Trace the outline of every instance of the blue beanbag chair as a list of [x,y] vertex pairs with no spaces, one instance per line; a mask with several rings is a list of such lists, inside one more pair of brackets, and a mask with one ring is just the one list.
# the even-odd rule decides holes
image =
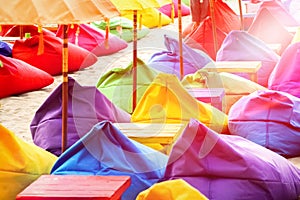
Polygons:
[[[261,61],[262,65],[257,74],[258,78],[258,83],[266,88],[268,84],[268,79],[275,66],[279,60],[280,57],[262,41],[255,37],[244,31],[231,31],[226,37],[221,46],[221,47],[217,53],[216,61]],[[241,75],[244,77],[249,79],[249,76]]]
[[238,100],[231,108],[228,115],[229,117],[229,129],[231,134],[242,136],[279,154],[286,157],[291,157],[300,156],[300,99],[284,92],[267,90],[265,91],[257,91],[247,96],[245,96]]
[[[94,86],[82,86],[76,82],[73,78],[69,77],[68,86],[68,128],[68,138],[67,147],[69,147],[82,137],[97,123],[104,120],[109,120],[113,122],[130,122],[130,115],[113,104]],[[36,112],[30,126],[33,142],[37,145],[56,155],[60,155],[61,154],[62,112],[62,84],[55,89]]]
[[52,174],[56,174],[65,175],[69,174],[84,175],[125,175],[131,177],[131,185],[125,192],[122,197],[122,199],[127,200],[135,199],[140,192],[150,187],[163,177],[167,160],[167,156],[161,153],[132,140],[128,138],[110,122],[104,121],[95,125],[84,137],[63,153],[57,161],[52,169]]
[[12,45],[9,45],[8,43],[1,41],[0,42],[0,54],[8,57],[12,57]]
[[283,157],[265,148],[239,136],[218,134],[196,120],[192,119],[175,144],[171,152],[166,169],[164,180],[177,179],[183,179],[197,189],[209,199],[219,200],[240,199],[246,200],[267,199],[277,200],[288,199],[290,200],[297,199],[300,193],[300,170]]

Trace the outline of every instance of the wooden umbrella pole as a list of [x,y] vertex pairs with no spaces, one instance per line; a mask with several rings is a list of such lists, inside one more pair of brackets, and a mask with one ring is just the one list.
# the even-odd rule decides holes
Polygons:
[[243,30],[244,30],[244,20],[243,16],[242,5],[241,0],[238,0],[239,4],[240,19],[241,25],[240,29]]
[[137,10],[134,10],[133,13],[133,88],[132,105],[132,113],[135,110],[137,102]]
[[179,56],[180,72],[180,76],[181,80],[183,79],[184,75],[183,56],[183,52],[182,48],[183,44],[182,39],[183,35],[182,37],[182,17],[181,4],[181,0],[178,0],[178,23],[179,39]]
[[216,24],[214,9],[214,1],[216,0],[209,0],[210,4],[210,10],[212,22],[212,29],[213,33],[214,47],[215,53],[217,53],[218,47],[217,35]]
[[68,25],[63,25],[63,45],[62,64],[62,73],[63,77],[62,92],[62,138],[61,149],[63,153],[66,150],[67,146],[67,135],[68,129],[67,125],[68,113],[68,37],[67,33],[68,29]]

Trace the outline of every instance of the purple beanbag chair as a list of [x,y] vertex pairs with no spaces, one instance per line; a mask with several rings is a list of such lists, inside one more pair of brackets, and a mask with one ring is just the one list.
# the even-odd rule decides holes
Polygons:
[[241,199],[245,200],[268,199],[272,200],[293,199],[297,199],[300,193],[300,170],[283,157],[273,152],[242,137],[229,135],[218,134],[196,120],[192,119],[182,134],[173,147],[167,164],[164,180],[177,179],[181,178],[197,189],[209,199],[219,200],[230,199]]
[[269,149],[285,157],[293,157],[300,156],[300,99],[284,92],[269,90],[264,91],[257,91],[247,96],[245,96],[238,100],[231,108],[228,115],[229,119],[229,129],[231,134],[238,135],[243,137]]
[[[171,4],[167,4],[163,6],[158,9],[161,12],[171,18],[172,16],[172,6]],[[184,16],[190,15],[190,8],[187,6],[183,4],[181,4],[181,15]],[[178,2],[177,0],[173,0],[174,6],[174,17],[178,17]]]
[[9,44],[5,42],[1,41],[0,42],[0,54],[8,57],[12,57],[12,45]]
[[[128,46],[127,42],[121,39],[114,35],[110,34],[109,33],[107,44],[105,44],[105,39],[106,35],[105,31],[99,29],[93,28],[93,27],[86,24],[82,24],[78,25],[74,25],[74,28],[69,28],[68,33],[68,40],[73,44],[75,44],[93,53],[97,56],[100,56],[112,54],[124,49]],[[63,37],[63,29],[61,25],[55,35],[61,38]]]
[[299,42],[289,46],[284,52],[281,57],[279,61],[272,72],[269,78],[268,87],[268,89],[281,91],[289,93],[295,96],[300,98],[300,81],[299,77],[300,71],[300,44]]
[[[258,83],[263,86],[267,87],[268,83],[268,79],[275,66],[279,60],[280,57],[262,41],[257,38],[252,36],[244,31],[233,31],[228,34],[223,43],[217,54],[216,60],[219,61],[262,61],[262,65],[258,73]],[[250,78],[244,75],[242,76],[249,79]]]
[[[147,64],[150,67],[162,72],[177,75],[178,78],[180,78],[180,65],[179,61],[180,57],[179,50],[179,45],[178,40],[165,35],[165,44],[167,51],[158,52],[152,55]],[[195,73],[199,69],[200,69],[210,62],[212,62],[212,60],[207,54],[200,50],[194,50],[187,45],[183,44],[183,57],[184,75]]]
[[[69,77],[68,88],[68,140],[67,147],[69,147],[73,144],[89,131],[95,124],[101,121],[106,120],[113,122],[130,122],[130,115],[113,104],[101,93],[93,86],[81,86],[73,79]],[[62,85],[59,85],[50,95],[37,111],[30,125],[33,141],[37,145],[59,156],[61,152],[61,131],[62,116],[61,112],[62,106]]]

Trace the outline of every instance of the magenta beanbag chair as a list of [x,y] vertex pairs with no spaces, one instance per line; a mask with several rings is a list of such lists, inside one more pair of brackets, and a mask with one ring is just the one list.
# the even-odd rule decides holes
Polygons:
[[47,73],[28,64],[20,60],[0,55],[0,59],[3,65],[0,69],[0,98],[6,97],[11,95],[20,94],[26,92],[37,90],[52,84],[54,80],[52,76]]
[[[106,34],[105,31],[91,27],[90,25],[85,24],[82,24],[78,25],[74,25],[74,28],[69,28],[68,33],[68,41],[79,46],[93,53],[97,56],[99,56],[108,55],[119,51],[126,48],[128,46],[127,42],[121,39],[114,35],[110,34],[109,33],[108,39],[109,40],[105,41]],[[61,25],[55,35],[61,38],[63,37],[63,29]]]
[[[158,9],[161,12],[171,18],[172,16],[172,6],[171,4],[167,4],[163,6]],[[181,7],[181,15],[184,16],[190,15],[190,8],[184,4],[182,2]],[[173,0],[174,6],[174,17],[178,17],[178,2],[177,0]]]
[[281,91],[289,93],[299,98],[300,98],[300,81],[299,77],[300,73],[300,43],[298,42],[287,47],[287,48],[283,53],[279,61],[272,72],[269,78],[268,87],[269,89]]
[[183,179],[203,194],[209,199],[218,200],[231,200],[235,199],[252,200],[256,200],[260,199],[269,200],[297,199],[300,193],[300,170],[283,157],[265,148],[239,136],[219,134],[215,132],[196,120],[192,119],[174,145],[169,157],[168,163],[166,169],[164,180],[179,179]]
[[[32,37],[25,40],[19,40],[15,41],[12,50],[12,55],[13,57],[24,61],[42,70],[47,72],[52,75],[58,75],[62,73],[62,39],[55,36],[45,35],[43,37],[44,52],[38,56],[38,52],[40,36],[36,35]],[[92,65],[97,62],[97,57],[92,53],[84,49],[73,44],[69,43],[68,46],[68,71],[71,72],[77,71],[81,69],[86,68]]]

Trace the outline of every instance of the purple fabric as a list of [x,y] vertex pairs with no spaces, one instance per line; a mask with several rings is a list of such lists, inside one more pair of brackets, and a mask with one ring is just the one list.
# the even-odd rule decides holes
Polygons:
[[275,67],[269,78],[269,82],[268,87],[269,89],[281,91],[289,93],[295,96],[300,98],[300,81],[299,77],[300,71],[300,44],[299,42],[289,46],[284,52],[281,57],[278,63]]
[[[156,53],[150,58],[147,64],[150,67],[165,73],[174,74],[180,79],[180,65],[179,61],[180,57],[178,40],[165,35],[165,45],[168,51],[164,51]],[[183,43],[182,45],[183,57],[184,75],[195,73],[199,69],[203,68],[208,63],[212,62],[212,60],[207,54],[200,50],[194,50],[188,46]]]
[[[219,61],[262,61],[262,65],[258,73],[258,83],[263,86],[267,87],[268,83],[268,79],[275,66],[279,60],[280,57],[262,41],[244,31],[231,31],[224,40],[222,45],[217,54],[216,60]],[[243,77],[250,78],[243,75]]]
[[269,90],[264,91],[258,91],[243,97],[236,102],[231,108],[228,115],[229,121],[229,129],[231,134],[242,136],[279,154],[285,157],[293,157],[300,156],[300,99],[284,92]]
[[[83,136],[97,123],[101,121],[106,120],[113,122],[130,122],[130,115],[113,104],[94,86],[82,86],[69,76],[68,89],[68,132],[67,147],[69,147]],[[62,106],[62,85],[59,85],[50,95],[37,111],[30,125],[33,141],[37,145],[57,155],[61,155],[61,148],[62,116],[61,112]]]
[[11,45],[8,43],[1,41],[0,42],[0,54],[8,57],[12,57],[12,45]]
[[219,200],[230,199],[241,199],[245,200],[264,199],[280,200],[285,199],[296,199],[300,193],[300,170],[284,158],[277,154],[265,148],[239,136],[226,135],[218,134],[204,125],[197,121],[192,119],[174,146],[171,152],[165,174],[165,180],[182,178],[202,193],[209,199]]

